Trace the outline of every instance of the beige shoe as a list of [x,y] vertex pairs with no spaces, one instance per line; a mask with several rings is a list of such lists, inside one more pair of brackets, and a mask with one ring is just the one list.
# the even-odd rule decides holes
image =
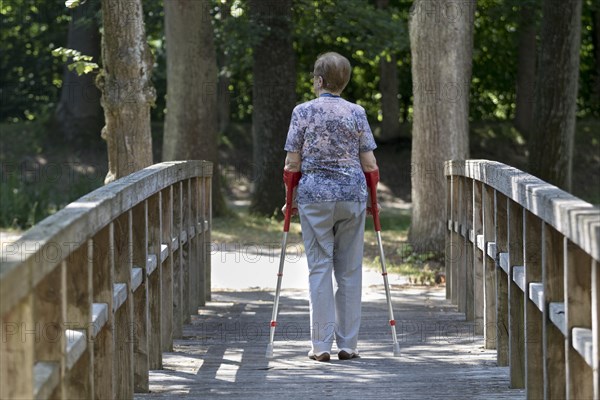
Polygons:
[[326,352],[323,353],[319,355],[315,355],[315,354],[311,352],[309,355],[309,358],[320,362],[326,362],[330,361],[330,354]]
[[338,352],[338,359],[341,360],[347,360],[355,358],[359,358],[359,355],[353,352],[354,353],[350,353],[344,350],[342,350]]

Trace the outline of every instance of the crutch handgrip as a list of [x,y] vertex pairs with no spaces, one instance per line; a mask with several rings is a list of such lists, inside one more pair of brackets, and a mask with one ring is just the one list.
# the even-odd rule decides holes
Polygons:
[[284,224],[284,232],[288,232],[289,230],[292,213],[293,199],[294,189],[298,184],[302,175],[301,172],[292,172],[284,169],[283,178],[284,183],[286,187],[286,210],[284,216],[285,217]]
[[377,185],[379,181],[379,169],[368,172],[364,172],[368,189],[369,189],[370,198],[371,202],[370,205],[373,217],[375,231],[381,231],[381,227],[379,215],[379,209],[377,199]]

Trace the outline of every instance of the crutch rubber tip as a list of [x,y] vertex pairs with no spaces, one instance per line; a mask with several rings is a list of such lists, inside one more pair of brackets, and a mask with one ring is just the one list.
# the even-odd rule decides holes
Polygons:
[[271,343],[270,342],[267,346],[266,355],[264,356],[268,359],[272,358],[274,357],[273,352],[273,344]]
[[396,357],[400,357],[400,348],[398,343],[395,343],[393,346],[393,356]]

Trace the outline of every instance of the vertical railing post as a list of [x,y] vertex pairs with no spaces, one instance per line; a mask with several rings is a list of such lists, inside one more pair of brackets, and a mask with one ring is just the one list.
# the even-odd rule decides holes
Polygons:
[[[91,312],[92,308],[92,270],[91,247],[86,240],[81,246],[67,257],[66,264],[66,322],[65,327],[71,331],[66,335],[66,340],[73,339],[70,332],[76,330],[84,335],[88,339],[92,339],[93,329]],[[94,383],[93,378],[93,364],[94,356],[92,346],[87,346],[85,351],[75,365],[68,366],[69,371],[66,372],[66,381],[64,385],[65,398],[93,398]],[[87,340],[86,344],[92,344],[91,340]]]
[[600,398],[600,264],[596,260],[592,260],[591,282],[592,286],[592,338],[593,344],[592,349],[593,367],[593,376],[594,398]]
[[161,237],[161,266],[162,270],[161,279],[162,279],[161,286],[162,306],[161,315],[162,341],[162,351],[173,351],[173,301],[174,297],[173,286],[173,280],[174,258],[172,248],[171,240],[173,228],[173,186],[170,186],[161,192],[161,224],[162,228]]
[[161,259],[161,217],[160,198],[161,194],[160,192],[150,197],[147,201],[148,241],[148,256],[147,263],[153,267],[154,271],[147,277],[148,294],[148,312],[149,316],[148,321],[148,343],[149,369],[162,369],[162,338],[161,334],[162,328],[161,320],[162,308],[161,304],[162,302],[161,279],[163,270]]
[[[206,199],[206,212],[205,217],[208,224],[205,234],[206,245],[205,248],[210,248],[211,241],[212,219],[212,177],[213,169],[211,163],[210,172],[205,178],[205,184],[204,188]],[[211,258],[210,254],[206,254],[205,263],[205,297],[206,301],[211,301]]]
[[467,179],[461,176],[458,179],[458,224],[459,246],[461,250],[461,256],[458,262],[458,278],[457,282],[458,298],[458,311],[462,313],[466,313],[467,307],[467,299],[468,277],[466,263],[467,258],[465,253],[466,245],[466,226],[465,222],[466,218],[466,207],[465,180]]
[[509,278],[502,268],[498,265],[500,254],[508,252],[508,245],[507,241],[508,237],[507,204],[508,199],[496,190],[495,210],[496,208],[496,233],[497,255],[496,261],[497,265],[496,286],[496,303],[497,311],[496,315],[497,321],[497,346],[498,366],[509,366],[509,345],[508,328],[509,324],[508,317],[508,280]]
[[463,267],[466,272],[466,277],[465,292],[466,300],[465,313],[467,321],[474,321],[475,317],[475,275],[473,259],[473,221],[473,180],[469,178],[464,178],[463,191],[463,216],[462,220],[463,228],[462,230],[465,238],[464,245],[464,263]]
[[564,337],[562,333],[551,321],[549,304],[555,302],[560,303],[564,302],[563,238],[556,230],[545,223],[542,230],[543,246],[542,251],[542,275],[544,290],[543,340],[544,352],[544,399],[566,398],[565,353]]
[[113,243],[114,237],[113,224],[111,223],[96,234],[93,238],[92,258],[93,270],[93,293],[94,303],[105,304],[107,312],[107,321],[104,327],[99,332],[95,332],[94,345],[94,380],[95,390],[94,399],[101,399],[116,398],[116,392],[115,371],[113,365],[113,359],[115,355],[115,314],[113,310],[114,259],[114,248]]
[[[33,387],[34,347],[32,339],[22,340],[23,327],[31,327],[34,323],[34,296],[32,290],[24,298],[2,317],[3,326],[1,331],[0,346],[0,398],[5,399],[11,399],[15,398],[26,399],[34,399]],[[53,357],[55,362],[60,363],[59,359]]]
[[144,201],[133,208],[131,212],[132,224],[132,265],[137,268],[141,268],[142,274],[142,284],[132,293],[133,297],[134,318],[133,322],[134,334],[133,338],[134,344],[134,392],[149,392],[149,347],[148,349],[149,336],[148,283],[147,263],[148,261],[148,202]]
[[472,256],[474,272],[474,333],[477,335],[483,335],[484,331],[484,311],[485,302],[484,298],[485,294],[484,288],[485,280],[483,259],[484,259],[485,246],[482,246],[484,250],[479,249],[479,237],[483,232],[483,222],[482,187],[482,183],[473,179],[473,186],[472,190],[473,198],[472,202],[473,206],[472,221],[472,251]]
[[532,399],[543,398],[543,349],[542,322],[543,313],[541,313],[537,306],[529,297],[529,291],[530,283],[542,282],[541,249],[542,243],[541,236],[542,224],[541,220],[530,212],[526,210],[524,224],[524,249],[525,279],[527,292],[525,294],[525,338],[526,350],[525,354],[526,374],[526,388],[527,398]]
[[198,244],[200,236],[200,232],[197,231],[197,178],[193,177],[188,180],[189,213],[188,228],[189,243],[188,247],[189,257],[189,295],[188,299],[190,312],[194,315],[197,315],[198,307],[197,301],[198,295],[198,274],[200,267],[198,259]]
[[509,343],[511,387],[516,388],[523,388],[525,384],[525,359],[524,336],[524,294],[514,279],[514,267],[523,267],[523,226],[524,210],[520,205],[509,199],[508,204],[508,284],[509,291],[508,295],[509,315]]
[[173,321],[173,338],[177,339],[182,337],[182,327],[184,318],[183,309],[183,264],[182,249],[180,245],[180,236],[182,228],[182,182],[177,182],[173,187],[173,206],[172,229],[170,243],[173,250],[171,254],[173,261],[173,301],[172,305]]
[[119,308],[113,311],[115,315],[115,349],[114,366],[116,381],[116,398],[125,399],[132,398],[134,391],[133,346],[134,342],[133,331],[133,293],[131,289],[132,247],[132,224],[131,211],[124,213],[112,223],[114,230],[114,255],[115,259],[114,268],[115,285],[126,285],[127,298]]
[[[192,308],[189,300],[190,296],[190,240],[188,236],[188,229],[190,225],[189,188],[189,180],[185,180],[181,182],[181,229],[178,235],[180,239],[181,267],[181,274],[182,324],[190,322],[190,316]],[[187,237],[187,241],[183,239]]]
[[446,212],[445,257],[444,256],[445,264],[446,286],[446,299],[451,300],[452,298],[452,231],[453,227],[452,212],[452,196],[453,176],[449,175],[446,179]]
[[206,285],[205,281],[206,277],[206,260],[208,251],[207,247],[205,227],[205,201],[206,203],[204,188],[204,175],[202,174],[196,181],[196,189],[198,197],[198,222],[196,225],[201,235],[199,239],[198,250],[199,251],[198,260],[200,267],[197,281],[198,287],[198,306],[200,307],[205,305],[206,301]]
[[452,288],[451,293],[451,298],[452,304],[458,305],[459,293],[459,264],[463,257],[462,250],[462,242],[459,233],[459,215],[460,199],[459,195],[460,177],[453,175],[452,178],[452,202],[451,213],[452,219],[451,244],[451,265],[452,271],[450,284]]
[[195,245],[197,269],[195,282],[196,290],[196,299],[195,303],[197,308],[205,304],[204,299],[204,239],[202,209],[202,194],[201,177],[195,177],[192,182],[195,199],[194,203],[195,213],[194,225],[197,233]]
[[484,279],[484,340],[486,349],[495,349],[497,345],[496,297],[496,268],[495,259],[488,255],[488,248],[494,247],[495,253],[496,240],[495,201],[495,191],[491,186],[483,185],[482,198],[483,208],[482,212],[483,216],[484,255],[483,258],[483,268],[485,272]]
[[[60,382],[53,395],[58,398],[65,398],[66,394],[65,382],[66,364],[66,336],[64,331],[66,316],[66,264],[62,262],[53,271],[46,275],[34,289],[35,293],[34,300],[34,323],[43,328],[44,334],[36,339],[36,331],[26,327],[21,327],[23,337],[30,343],[35,341],[35,352],[34,359],[38,361],[51,362],[60,365]],[[38,281],[34,275],[33,282]]]
[[584,359],[573,346],[572,330],[576,327],[588,329],[592,327],[591,284],[592,270],[592,259],[580,248],[564,237],[564,247],[563,252],[564,256],[565,302],[565,321],[566,325],[565,346],[565,356],[567,395],[567,399],[593,399],[593,371]]

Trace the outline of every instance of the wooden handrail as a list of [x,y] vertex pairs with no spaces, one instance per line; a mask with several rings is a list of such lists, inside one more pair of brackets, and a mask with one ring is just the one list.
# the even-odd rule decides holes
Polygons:
[[528,398],[600,398],[600,209],[558,188],[520,170],[497,162],[484,160],[463,160],[445,162],[447,218],[446,252],[447,296],[474,324],[474,330],[484,335],[486,348],[497,348],[498,364],[510,366],[511,387],[526,388]]
[[172,349],[173,339],[181,335],[181,327],[195,309],[210,298],[210,252],[212,163],[204,161],[179,161],[153,165],[89,193],[33,227],[15,242],[3,244],[0,268],[0,314],[2,321],[0,348],[0,398],[132,398],[134,391],[148,391],[148,370],[162,367],[162,352]]

